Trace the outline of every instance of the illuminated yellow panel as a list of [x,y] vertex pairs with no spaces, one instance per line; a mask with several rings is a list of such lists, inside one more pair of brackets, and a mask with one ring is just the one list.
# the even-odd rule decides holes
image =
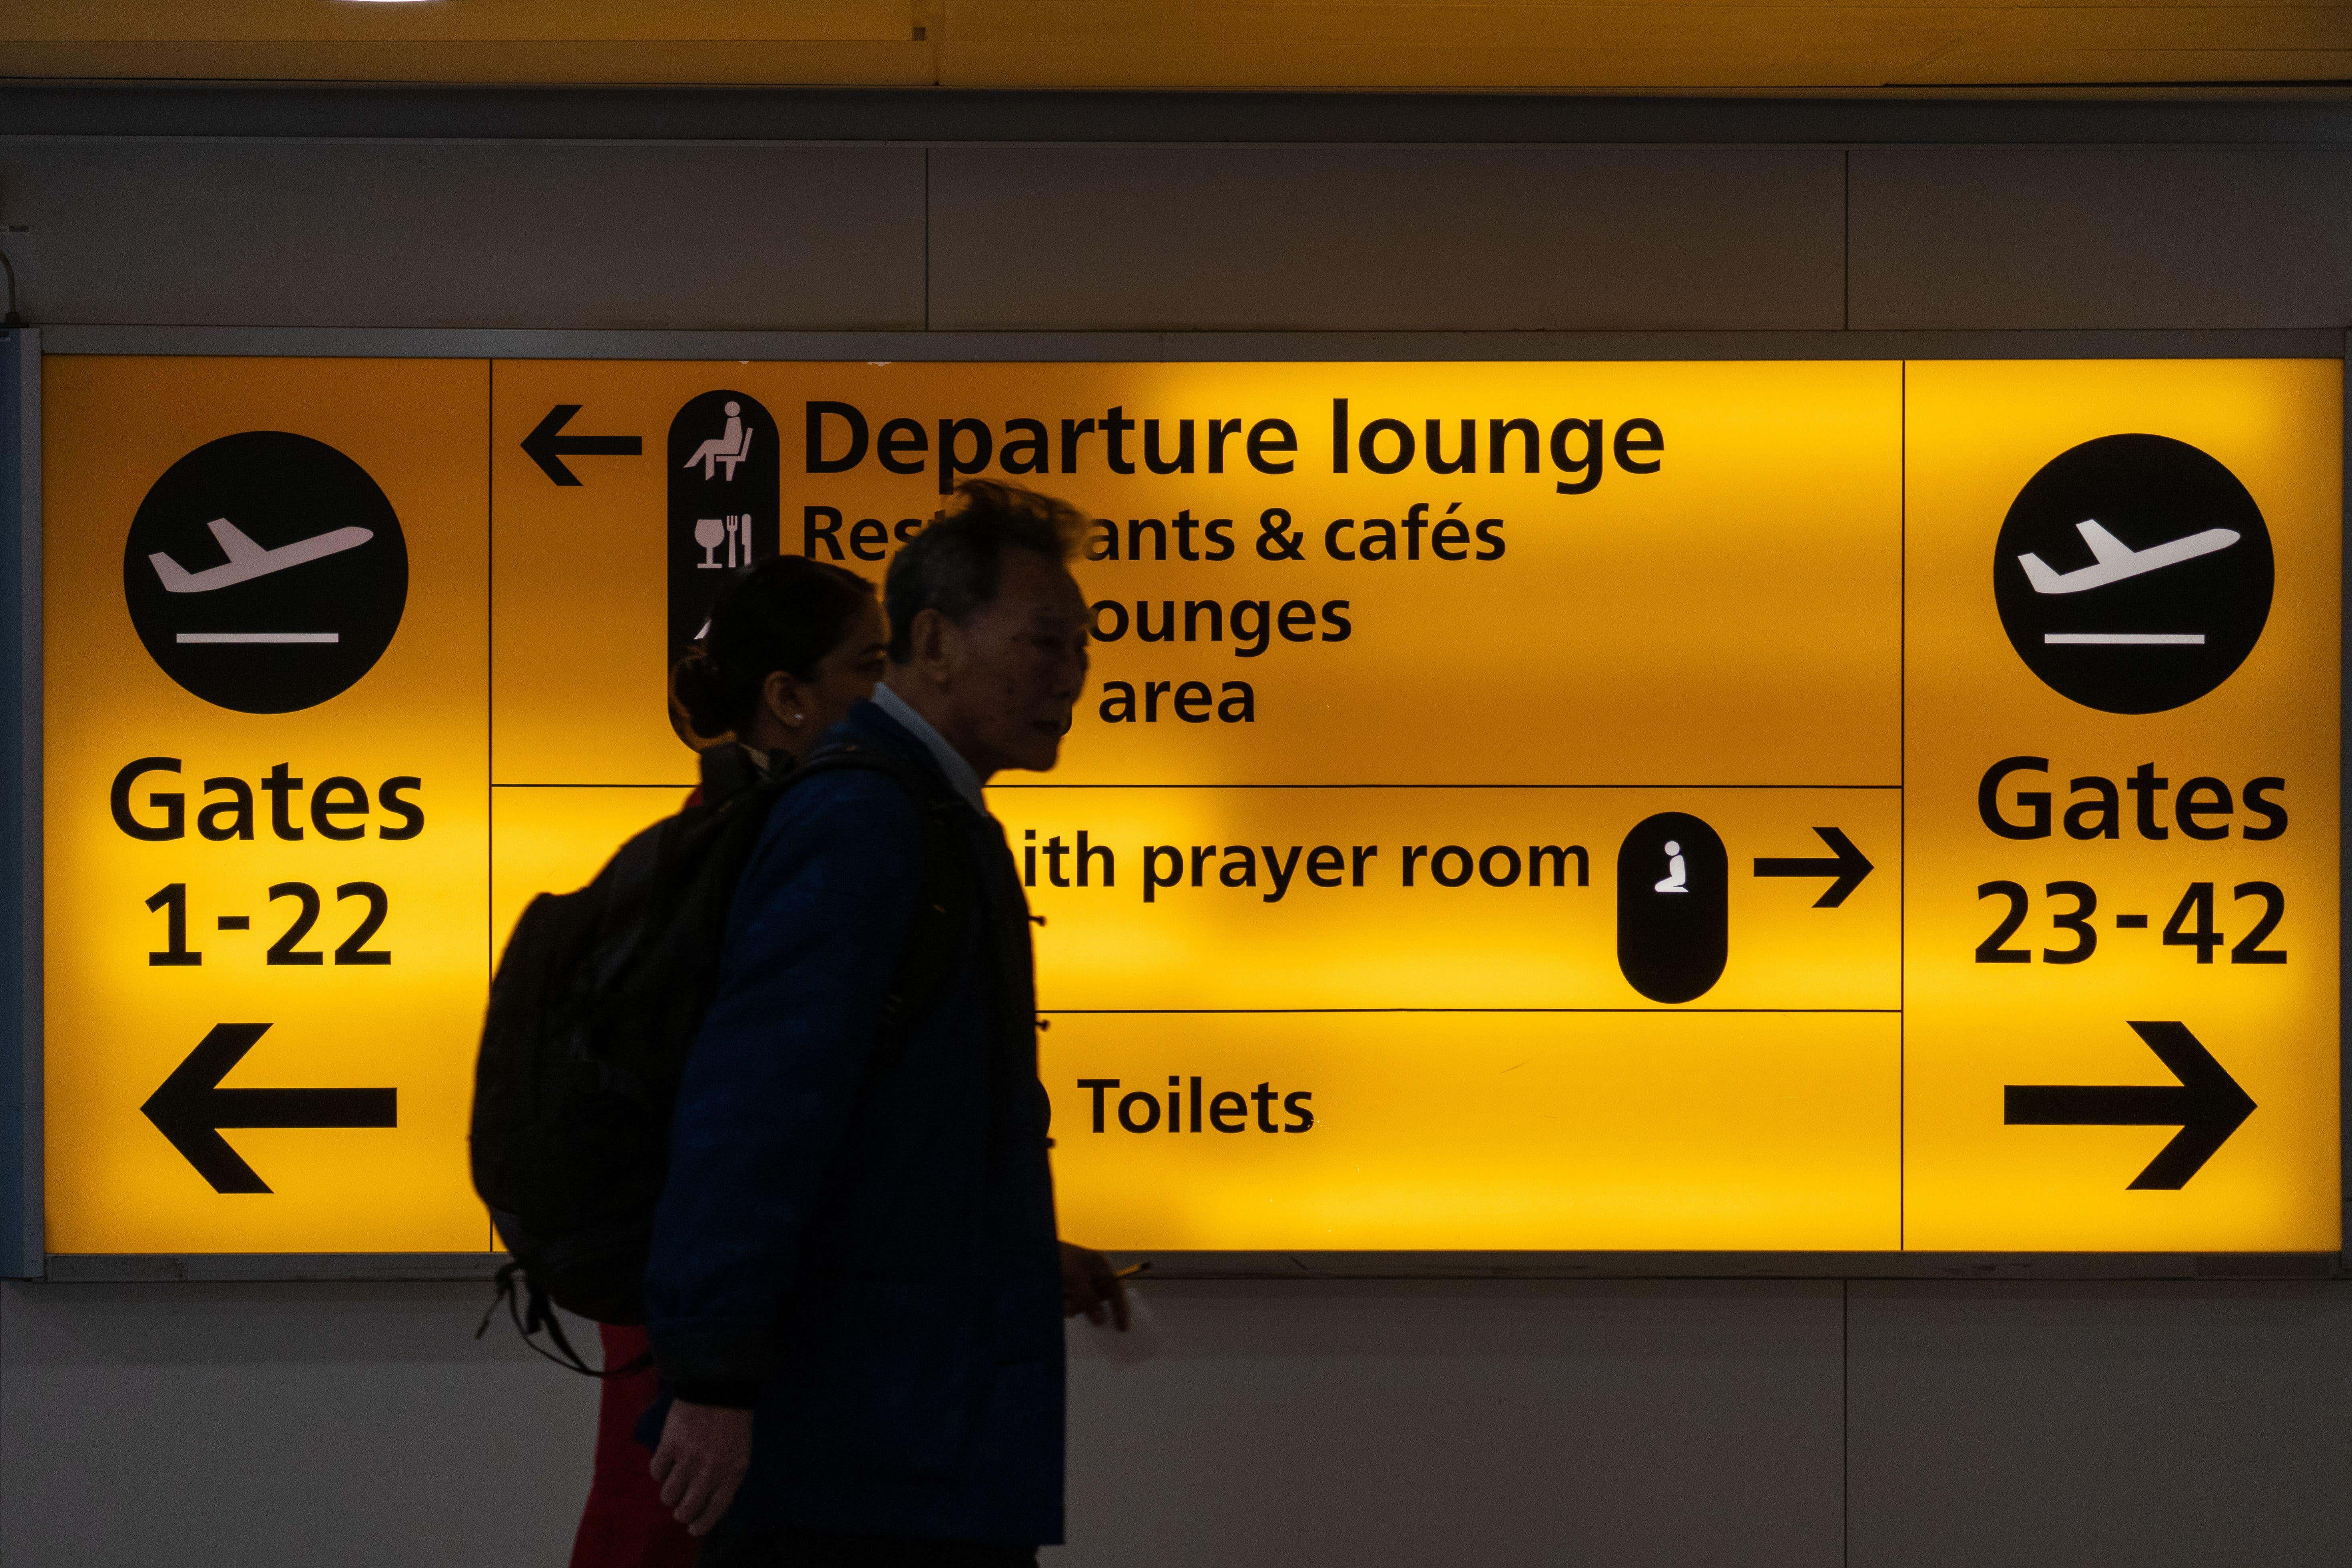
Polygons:
[[[871,578],[939,503],[941,433],[1099,517],[1078,574],[1097,608],[1096,670],[1056,773],[1003,777],[992,795],[1032,887],[1066,1227],[1096,1245],[1145,1249],[2334,1249],[2338,1238],[2336,967],[2340,367],[2332,363],[1466,365],[523,363],[72,359],[47,372],[47,700],[49,1247],[56,1251],[444,1251],[484,1244],[463,1157],[467,1103],[489,958],[533,893],[581,887],[631,833],[677,809],[695,773],[662,700],[679,542],[672,499],[709,497],[670,446],[672,417],[718,392],[760,403],[782,492],[757,542],[842,556]],[[356,528],[334,505],[260,542],[185,516],[169,554],[126,531],[158,476],[206,442],[257,430],[331,446],[380,486],[407,550],[406,610],[380,660],[344,689],[272,714],[212,701],[155,617],[201,627],[215,585],[353,580]],[[2262,636],[2227,679],[2146,707],[2043,683],[2081,645],[2217,647],[2247,616],[2251,524],[2216,513],[2161,540],[2053,511],[2032,548],[1996,542],[2021,487],[2070,447],[2117,434],[2186,444],[2243,483],[2276,569]],[[140,1109],[201,1042],[244,1025],[249,1047],[209,1104],[257,1113],[253,1089],[396,1096],[394,1124],[226,1125],[222,1147],[270,1191],[222,1191]],[[2185,1179],[2150,1182],[2175,1134],[2160,1047],[2218,1103],[2224,1072],[2254,1108]],[[1721,970],[1633,965],[1627,929],[1690,931],[1720,841]],[[240,779],[257,795],[254,837],[138,838],[108,801],[126,763],[160,757],[122,789],[133,826],[194,816]],[[2191,587],[2118,644],[2106,586],[2141,578]],[[859,409],[867,455],[812,472],[810,406],[832,405],[824,459]],[[361,837],[331,838],[307,803],[348,777]],[[2115,837],[2077,826],[2104,779],[2118,792]],[[2053,795],[2051,837],[2004,837],[1985,822],[2032,823],[2037,793]],[[298,784],[281,833],[264,782],[281,763]],[[1402,560],[1365,560],[1364,539],[1393,531]],[[1131,420],[1118,473],[1101,424]],[[890,420],[904,470],[878,463]]]
[[[1122,722],[1108,684],[1084,702],[1056,783],[1848,784],[1899,782],[1899,367],[1891,363],[1564,364],[646,364],[501,363],[495,386],[497,779],[516,784],[691,782],[663,717],[665,440],[688,399],[721,387],[755,397],[775,420],[784,452],[781,543],[880,577],[896,530],[938,509],[940,425],[969,418],[990,427],[992,478],[1010,477],[1066,496],[1117,530],[1117,556],[1080,563],[1081,586],[1102,604],[1096,674],[1136,689],[1136,719]],[[579,405],[565,432],[640,437],[647,457],[567,458],[579,485],[557,486],[519,445],[555,407]],[[809,404],[856,408],[870,436],[866,457],[842,473],[808,472]],[[1415,461],[1391,477],[1367,468],[1363,437],[1382,420],[1412,436]],[[904,476],[879,466],[882,426],[899,418],[928,445]],[[1021,417],[1045,431],[1046,471],[1005,468],[1005,441]],[[1064,471],[1064,424],[1104,419],[1135,420],[1117,474],[1101,431],[1077,431]],[[1476,472],[1432,473],[1427,442],[1436,422],[1443,464],[1461,461],[1463,420],[1471,420]],[[1249,433],[1278,419],[1296,450],[1262,449],[1266,474],[1249,462]],[[1579,468],[1588,437],[1567,420],[1598,422],[1605,452],[1598,479]],[[1375,518],[1396,532],[1398,560],[1362,559]],[[1337,401],[1346,400],[1348,472],[1333,473]],[[1216,699],[1214,718],[1175,703],[1195,679]],[[849,426],[835,416],[820,459],[844,457]],[[1182,423],[1192,424],[1192,472],[1153,473],[1179,461]],[[1375,436],[1372,460],[1398,461],[1398,431]],[[1297,541],[1298,559],[1273,559],[1272,528]],[[1249,718],[1227,721],[1225,701],[1247,687]]]
[[[1048,920],[1035,939],[1043,1004],[1073,1008],[1528,1007],[1657,1005],[1629,984],[1618,958],[1618,846],[1641,819],[1660,812],[1690,813],[1720,833],[1730,858],[1727,955],[1720,977],[1691,1007],[1894,1008],[1899,1005],[1899,802],[1894,790],[1034,789],[997,789],[992,800],[1029,879],[1032,908]],[[1756,859],[1827,856],[1814,826],[1839,826],[1876,867],[1835,909],[1812,907],[1836,879],[1755,876]],[[1644,860],[1635,879],[1646,886],[1669,868]],[[1080,831],[1087,833],[1086,886],[1075,852]]]
[[[492,583],[493,775],[500,784],[693,784],[694,764],[667,721],[664,659],[665,434],[678,404],[698,392],[740,379],[737,365],[501,362],[494,377],[490,460],[495,571]],[[566,458],[578,486],[556,486],[520,445],[552,407],[564,403],[584,405],[565,428],[573,435],[623,433],[640,437],[653,459],[604,457]]]
[[[2338,1247],[2337,798],[2341,366],[2334,362],[1914,364],[1908,368],[1908,695],[1906,1037],[1906,1241],[1913,1249],[2334,1250]],[[2042,465],[2079,444],[2118,433],[2155,434],[2193,446],[2229,468],[2258,505],[2275,552],[2275,588],[2265,629],[2244,664],[2210,693],[2165,711],[2116,714],[2068,700],[2037,678],[2011,646],[1990,591],[1996,538],[2014,498]],[[2155,1086],[2175,1082],[2130,1023],[2183,1025],[2257,1108],[2181,1188],[2131,1188],[2176,1126],[2007,1124],[2010,1086]],[[1979,818],[1979,790],[1990,765],[2014,755],[2048,758],[2048,771],[2013,773],[1993,789],[2004,820],[2032,826],[2031,792],[2052,794],[2058,822],[2048,838],[2000,837]],[[2097,777],[2116,783],[2125,816],[2115,838],[2070,837],[2064,813],[2098,797]],[[2080,963],[2050,963],[2081,940],[2053,923],[2081,900],[2046,890],[2060,880],[2093,889],[2095,951]],[[2213,888],[2211,962],[2164,931],[2198,884]],[[2195,840],[2181,829],[2177,803],[2193,778],[2221,781],[2235,809],[2189,820],[2225,838]],[[1978,962],[2011,899],[1978,889],[1999,880],[2023,889],[2028,914],[2007,946],[2030,963]],[[2266,907],[2256,882],[2278,889],[2284,913],[2261,951],[2284,952],[2285,963],[2233,962]],[[2285,782],[2264,795],[2288,814],[2279,837],[2249,839],[2267,820],[2246,806],[2245,785],[2267,775]],[[2128,779],[2145,763],[2171,787],[2148,798],[2161,841],[2143,836]],[[2147,630],[2190,636],[2219,629],[2192,616]],[[2200,927],[2193,906],[2173,935],[2193,939]]]
[[[1899,1051],[1895,1019],[1873,1014],[1660,1016],[1655,1015],[1430,1014],[1218,1015],[1186,1018],[1056,1015],[1044,1038],[1043,1073],[1054,1102],[1057,1194],[1065,1235],[1118,1249],[1891,1249],[1897,1246]],[[1094,1092],[1078,1080],[1105,1079],[1103,1131],[1093,1131]],[[1202,1079],[1202,1131],[1192,1131],[1192,1084]],[[1166,1100],[1176,1093],[1182,1131],[1170,1132]],[[1276,1097],[1263,1106],[1250,1099],[1263,1086]]]
[[494,950],[501,952],[524,908],[541,892],[567,893],[584,887],[629,837],[681,808],[685,796],[675,787],[496,788],[492,795],[491,930]]
[[[73,359],[46,367],[45,680],[47,1246],[58,1252],[453,1250],[482,1247],[486,1233],[462,1155],[487,967],[486,541],[481,445],[488,369],[479,362]],[[384,493],[404,534],[409,584],[400,626],[376,665],[341,694],[296,712],[252,713],[215,705],[181,688],[147,654],[125,610],[126,530],[152,484],[183,456],[216,438],[260,429],[323,441],[360,465]],[[393,1089],[396,1126],[229,1128],[221,1136],[271,1191],[218,1193],[140,1109],[218,1024],[268,1024],[222,1089]],[[159,826],[168,820],[151,795],[184,796],[185,837],[145,843],[117,826],[109,791],[126,763],[153,755],[181,759],[181,773],[149,772],[129,788],[134,820]],[[208,777],[246,780],[259,810],[253,838],[208,841],[195,830]],[[327,838],[307,807],[336,776],[364,787],[368,810],[327,820],[362,837]],[[149,963],[167,944],[167,912],[146,900],[182,886],[191,966]],[[293,840],[277,833],[261,782],[280,763],[307,787],[289,796]],[[383,786],[400,776],[421,781],[401,795],[424,815],[415,837],[385,839],[403,821],[382,804]],[[316,890],[321,911],[304,940],[286,940],[303,906],[289,883]],[[371,909],[362,883],[383,889],[386,918],[364,944],[354,941]],[[268,963],[273,944],[317,963]]]

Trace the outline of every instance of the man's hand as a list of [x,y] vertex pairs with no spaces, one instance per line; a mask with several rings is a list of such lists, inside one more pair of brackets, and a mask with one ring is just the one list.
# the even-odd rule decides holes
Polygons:
[[1128,1331],[1130,1322],[1125,1284],[1102,1254],[1067,1242],[1061,1242],[1061,1269],[1066,1319],[1084,1314],[1092,1323],[1102,1324],[1108,1316],[1120,1332]]
[[672,1402],[651,1467],[661,1501],[695,1537],[707,1534],[726,1512],[745,1473],[751,1453],[753,1411],[694,1404],[679,1400]]

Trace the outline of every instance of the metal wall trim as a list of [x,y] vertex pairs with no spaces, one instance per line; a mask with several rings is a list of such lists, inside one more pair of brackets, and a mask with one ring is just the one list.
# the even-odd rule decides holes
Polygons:
[[0,981],[0,1278],[30,1278],[41,1273],[44,1248],[42,850],[42,546],[40,499],[40,332],[19,327],[0,332],[0,441],[8,447],[0,479],[0,602],[13,601],[16,615],[15,635],[0,640],[0,780],[14,781],[14,800],[0,804],[0,862],[9,868],[0,879],[0,945],[7,968]]
[[[1260,1280],[1853,1279],[2042,1280],[2324,1280],[2344,1277],[2339,1254],[2095,1254],[1593,1252],[1137,1252],[1112,1255],[1121,1266],[1148,1261],[1144,1280],[1169,1283]],[[57,1284],[211,1282],[488,1281],[509,1259],[504,1253],[443,1254],[155,1254],[57,1255],[47,1258],[46,1280]]]
[[782,142],[1476,145],[1645,144],[2341,144],[2352,137],[2343,82],[1921,89],[1909,98],[1887,98],[1881,88],[1717,97],[1559,92],[1106,90],[621,85],[607,86],[17,79],[0,87],[0,133],[8,136]]
[[804,361],[1336,362],[2236,358],[2342,358],[2347,351],[2343,329],[1958,331],[1125,332],[729,331],[399,328],[49,325],[44,327],[43,352],[52,354]]

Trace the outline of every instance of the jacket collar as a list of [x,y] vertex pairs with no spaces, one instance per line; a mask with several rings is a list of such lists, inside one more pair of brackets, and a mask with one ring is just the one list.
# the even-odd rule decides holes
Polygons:
[[984,818],[990,815],[976,773],[932,727],[886,687],[877,685],[876,700],[857,703],[827,740],[844,740],[887,748],[900,757],[935,774]]

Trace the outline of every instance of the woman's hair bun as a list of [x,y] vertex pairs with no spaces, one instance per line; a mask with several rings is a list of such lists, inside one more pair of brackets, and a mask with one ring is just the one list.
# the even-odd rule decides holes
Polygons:
[[725,704],[719,673],[710,660],[706,648],[698,642],[672,668],[669,694],[674,707],[695,739],[688,743],[709,744],[730,732],[732,727],[718,718]]
[[857,612],[875,597],[872,584],[842,567],[796,555],[776,556],[735,574],[719,594],[705,637],[672,668],[671,691],[693,731],[708,739],[744,731],[749,725],[769,675],[781,669],[804,681],[814,680],[824,658],[840,645]]

